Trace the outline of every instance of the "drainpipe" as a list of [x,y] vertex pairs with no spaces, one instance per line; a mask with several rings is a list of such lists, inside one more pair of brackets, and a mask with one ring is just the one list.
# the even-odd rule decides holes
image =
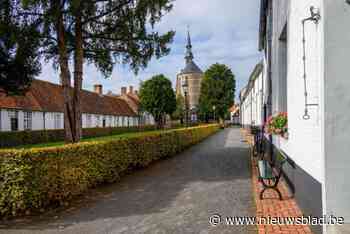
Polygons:
[[43,112],[43,129],[46,130],[46,112]]
[[[272,114],[272,44],[273,24],[273,3],[272,0],[268,1],[268,11],[269,21],[268,23],[269,27],[267,32],[268,46],[267,56],[268,66],[268,78],[267,76],[268,84],[268,90],[267,107],[266,105],[267,112],[267,116],[271,116]],[[269,143],[270,153],[270,161],[274,161],[273,145],[272,141],[273,141],[272,135],[269,135],[269,139],[270,145]]]

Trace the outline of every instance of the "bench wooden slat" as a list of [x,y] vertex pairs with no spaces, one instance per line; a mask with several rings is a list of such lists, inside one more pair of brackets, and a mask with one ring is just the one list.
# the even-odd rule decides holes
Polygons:
[[263,179],[272,179],[276,177],[273,175],[273,171],[269,163],[265,160],[259,160],[258,162],[259,176]]

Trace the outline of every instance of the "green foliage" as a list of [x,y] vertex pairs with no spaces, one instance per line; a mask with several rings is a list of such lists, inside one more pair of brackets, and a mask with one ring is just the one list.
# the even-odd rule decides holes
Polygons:
[[233,105],[234,101],[235,87],[235,77],[230,69],[226,65],[220,64],[214,64],[205,72],[201,87],[201,92],[199,100],[199,112],[202,119],[206,116],[213,116],[213,108],[215,105],[215,115],[223,120],[229,108]]
[[84,193],[87,189],[103,183],[109,183],[117,181],[124,174],[134,168],[145,167],[154,161],[177,154],[192,145],[197,143],[212,134],[218,131],[218,125],[208,125],[190,128],[146,133],[130,138],[87,142],[47,148],[39,148],[24,150],[0,150],[0,216],[13,216],[30,211],[36,211],[51,205],[60,205],[77,195]]
[[286,112],[281,112],[277,114],[278,115],[268,117],[266,124],[266,132],[270,134],[274,134],[284,136],[288,131],[288,116]]
[[[22,145],[35,144],[54,142],[59,142],[64,140],[64,136],[65,134],[63,129],[59,129],[57,130],[47,130],[29,131],[7,132],[0,132],[0,137],[1,139],[0,144],[0,148],[9,147],[13,147]],[[83,129],[83,134],[84,138],[88,138],[120,134],[134,132],[155,130],[155,126],[151,126],[133,127],[126,127],[104,128],[87,128]]]
[[148,80],[143,83],[140,89],[140,100],[143,111],[144,110],[151,114],[154,118],[158,126],[159,127],[163,127],[164,122],[163,119],[166,114],[171,114],[175,111],[176,107],[176,99],[174,91],[172,87],[171,81],[163,75],[157,75]]
[[[82,40],[83,59],[89,63],[93,63],[106,77],[110,76],[115,64],[129,64],[131,69],[136,72],[141,68],[145,68],[152,57],[159,58],[168,54],[170,51],[168,44],[172,42],[175,32],[171,31],[161,34],[154,30],[154,25],[160,22],[162,17],[169,12],[172,8],[171,0],[141,0],[137,1],[123,0],[95,1],[87,1],[77,0],[65,1],[59,0],[55,1],[39,0],[22,1],[24,3],[19,14],[24,14],[39,22],[38,27],[41,33],[42,46],[46,59],[53,61],[56,67],[58,67],[59,57],[59,50],[63,48],[58,44],[57,25],[62,15],[64,30],[64,44],[67,48],[68,56],[68,60],[73,60],[77,47],[78,40]],[[82,37],[77,39],[77,26],[78,18],[81,24]]]
[[36,23],[27,18],[16,17],[15,13],[18,7],[18,2],[16,1],[2,0],[0,10],[0,87],[4,89],[9,94],[21,94],[26,91],[35,76],[40,73],[41,67],[38,52],[39,41],[38,32],[36,28]]
[[183,96],[181,95],[177,95],[176,100],[176,109],[174,113],[172,115],[172,119],[177,120],[181,120],[182,122],[184,118],[185,106],[185,101]]

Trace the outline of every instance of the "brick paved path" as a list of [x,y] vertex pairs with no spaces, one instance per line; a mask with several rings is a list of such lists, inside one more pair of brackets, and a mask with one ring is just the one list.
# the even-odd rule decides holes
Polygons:
[[[262,185],[258,181],[258,171],[257,167],[252,167],[252,175],[254,190],[254,195],[256,203],[257,209],[257,217],[272,217],[276,218],[297,217],[301,217],[302,213],[297,204],[295,200],[291,196],[282,177],[281,183],[279,183],[278,187],[282,194],[283,199],[281,202],[278,198],[278,196],[275,191],[271,190],[267,190],[264,194],[264,199],[260,201],[259,196],[260,192],[262,189]],[[310,227],[307,225],[258,225],[259,234],[312,234]],[[246,130],[242,130],[242,133],[246,138],[250,145],[252,146],[253,138]]]
[[231,128],[220,132],[176,157],[156,163],[148,168],[124,177],[120,182],[91,192],[88,196],[73,204],[67,209],[58,213],[54,212],[46,213],[44,217],[20,220],[0,226],[0,233],[31,233],[35,234],[58,233],[86,234],[142,233],[198,233],[202,234],[209,233],[257,233],[256,226],[230,226],[220,225],[216,227],[210,227],[208,220],[209,216],[216,213],[226,216],[254,216],[256,210],[253,198],[248,145],[243,142],[238,128]]

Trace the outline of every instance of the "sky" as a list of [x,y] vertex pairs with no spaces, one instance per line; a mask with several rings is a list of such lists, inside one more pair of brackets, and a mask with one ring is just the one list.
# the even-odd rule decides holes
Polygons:
[[[154,29],[162,33],[172,30],[176,31],[174,42],[170,45],[171,51],[169,55],[158,60],[153,58],[147,68],[141,71],[136,75],[131,71],[127,65],[116,65],[111,77],[105,78],[92,64],[84,66],[84,72],[83,89],[92,90],[94,84],[102,84],[104,93],[111,91],[114,93],[120,93],[121,87],[133,85],[138,90],[140,81],[149,79],[154,75],[163,74],[170,79],[175,87],[176,75],[184,68],[185,62],[184,61],[187,31],[187,26],[190,26],[194,56],[194,60],[200,68],[204,71],[210,67],[213,63],[222,63],[231,68],[236,78],[236,98],[240,89],[246,85],[250,74],[253,70],[255,66],[261,59],[261,55],[258,49],[259,7],[260,0],[176,0],[172,11],[163,17],[161,22]],[[59,78],[59,73],[53,69],[51,64],[43,63],[42,74],[37,78],[53,82],[58,84]]]

